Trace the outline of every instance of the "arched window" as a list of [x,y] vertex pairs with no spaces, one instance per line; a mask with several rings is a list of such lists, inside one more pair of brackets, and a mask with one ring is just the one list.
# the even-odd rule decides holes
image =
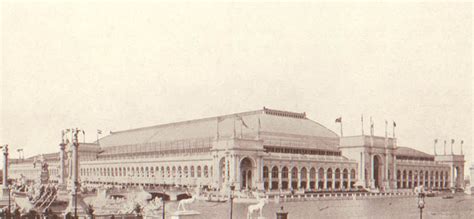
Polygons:
[[328,180],[332,180],[332,170],[330,167],[327,171],[327,178]]
[[313,180],[316,178],[316,172],[315,168],[311,168],[310,171],[310,179]]
[[193,177],[194,179],[194,166],[191,166],[190,170],[191,174],[190,173],[192,179]]
[[183,170],[184,172],[184,177],[187,178],[188,178],[188,168],[186,165]]
[[282,178],[283,178],[287,179],[288,177],[288,169],[285,165],[285,167],[283,167],[282,172]]
[[208,178],[209,176],[208,170],[208,166],[206,164],[204,167],[204,171],[203,169],[204,173],[204,178]]
[[274,166],[272,169],[272,178],[274,179],[278,179],[278,167]]
[[293,167],[291,172],[292,180],[298,179],[298,169],[295,167]]
[[197,177],[200,178],[201,176],[201,166],[198,166],[197,169]]

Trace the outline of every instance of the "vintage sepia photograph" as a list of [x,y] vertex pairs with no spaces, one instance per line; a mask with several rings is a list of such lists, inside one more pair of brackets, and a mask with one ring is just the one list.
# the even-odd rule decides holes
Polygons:
[[0,2],[0,180],[0,219],[214,219],[419,218],[474,218],[473,75],[473,18],[474,6],[472,1],[358,1],[276,1],[220,0],[205,1],[121,0],[5,0]]

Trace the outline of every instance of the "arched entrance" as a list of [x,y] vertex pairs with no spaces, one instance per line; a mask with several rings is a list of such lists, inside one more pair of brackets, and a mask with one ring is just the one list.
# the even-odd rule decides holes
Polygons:
[[373,174],[374,184],[375,188],[380,188],[381,186],[381,176],[382,176],[381,172],[382,162],[379,156],[374,156],[373,165]]
[[241,178],[240,182],[241,186],[241,189],[251,189],[252,187],[253,169],[252,160],[249,158],[247,157],[241,160],[240,164]]
[[225,159],[224,157],[220,159],[219,164],[219,175],[218,180],[219,178],[219,183],[220,187],[222,187],[224,182],[226,181],[226,170]]

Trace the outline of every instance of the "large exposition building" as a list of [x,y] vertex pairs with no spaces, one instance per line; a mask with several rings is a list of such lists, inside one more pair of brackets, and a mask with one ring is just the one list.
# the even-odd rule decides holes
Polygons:
[[[369,135],[342,137],[315,121],[308,119],[305,113],[288,112],[264,108],[260,110],[121,131],[113,132],[94,143],[80,143],[79,149],[80,167],[80,179],[82,183],[91,186],[106,184],[111,185],[143,185],[148,186],[171,185],[191,187],[198,186],[224,190],[232,184],[241,189],[254,189],[278,192],[291,190],[302,191],[336,191],[347,190],[360,186],[371,189],[378,188],[384,190],[406,189],[421,185],[434,189],[444,189],[452,187],[463,187],[464,155],[445,154],[434,156],[406,147],[398,147],[396,139]],[[61,174],[61,164],[60,153],[40,155],[26,159],[13,159],[10,164],[10,177],[14,179],[32,180],[38,179],[42,169],[47,163],[51,182],[62,182],[61,175],[68,178],[70,154],[65,157],[64,174]],[[66,144],[66,152],[70,153],[70,147]]]

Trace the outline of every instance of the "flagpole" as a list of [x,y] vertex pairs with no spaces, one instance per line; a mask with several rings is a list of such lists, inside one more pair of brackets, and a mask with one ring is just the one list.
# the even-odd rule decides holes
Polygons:
[[393,134],[392,132],[393,138],[395,138],[395,130],[396,124],[394,120],[393,123]]
[[217,118],[217,122],[216,135],[216,139],[219,140],[219,136],[220,138],[219,133],[219,118]]
[[370,118],[370,135],[373,136],[374,132],[373,134],[374,130],[374,128],[373,130],[374,126],[373,121],[371,116]]
[[258,125],[257,129],[258,127],[257,134],[257,140],[260,140],[260,132],[261,124],[260,117],[258,117]]
[[363,113],[361,116],[361,127],[362,135],[364,135],[364,126],[363,117]]
[[341,137],[343,137],[343,129],[342,118],[340,124],[340,129]]

